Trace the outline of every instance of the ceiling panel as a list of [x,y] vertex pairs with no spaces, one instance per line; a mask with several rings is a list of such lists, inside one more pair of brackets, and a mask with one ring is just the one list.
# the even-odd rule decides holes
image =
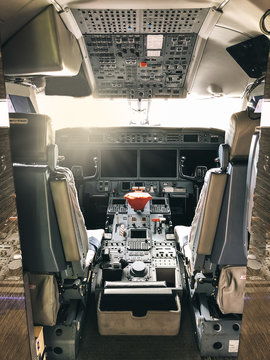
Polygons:
[[23,25],[29,21],[51,3],[50,0],[5,0],[0,1],[0,28],[1,38],[2,44],[13,34],[20,29]]

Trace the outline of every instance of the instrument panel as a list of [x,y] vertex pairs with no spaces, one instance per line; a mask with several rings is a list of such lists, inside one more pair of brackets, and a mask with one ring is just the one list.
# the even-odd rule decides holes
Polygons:
[[56,141],[59,146],[66,143],[79,144],[92,144],[93,147],[96,144],[102,145],[103,144],[131,144],[143,144],[147,146],[155,144],[171,144],[189,146],[187,145],[197,146],[194,144],[221,144],[224,140],[224,131],[216,129],[181,128],[161,128],[157,129],[156,127],[125,127],[115,128],[80,128],[66,129],[57,130]]
[[[184,170],[186,175],[194,175],[197,166],[204,166],[208,168],[212,168],[217,166],[215,159],[218,155],[218,145],[224,141],[224,131],[213,129],[183,128],[122,127],[120,128],[83,128],[61,129],[56,132],[56,142],[58,146],[60,155],[65,157],[60,166],[66,166],[72,170],[77,184],[80,196],[80,203],[83,209],[87,228],[103,227],[108,213],[113,213],[118,206],[117,200],[121,209],[119,213],[124,214],[126,205],[120,198],[134,188],[143,188],[153,196],[152,206],[156,198],[167,197],[172,213],[172,221],[185,225],[189,225],[194,213],[194,209],[199,193],[199,189],[195,187],[192,181],[179,177],[179,167],[181,156],[186,158]],[[163,204],[156,204],[157,213],[166,214]],[[96,171],[94,158],[98,158]],[[114,198],[113,203],[109,203],[112,194]]]
[[[181,155],[186,157],[188,176],[192,173],[197,165],[203,165],[209,168],[217,167],[214,160],[217,156],[218,145],[224,141],[224,131],[213,129],[205,129],[187,128],[183,129],[143,127],[122,127],[120,128],[86,128],[64,129],[58,130],[56,134],[56,142],[59,148],[59,153],[66,158],[61,164],[70,168],[75,165],[81,167],[75,177],[83,177],[92,175],[94,166],[93,158],[98,157],[98,175],[96,179],[100,180],[98,191],[107,186],[105,181],[121,179],[133,181],[132,186],[136,186],[135,182],[142,180],[150,185],[155,179],[174,180],[179,180],[178,169]],[[123,183],[123,190],[131,189],[131,185]]]

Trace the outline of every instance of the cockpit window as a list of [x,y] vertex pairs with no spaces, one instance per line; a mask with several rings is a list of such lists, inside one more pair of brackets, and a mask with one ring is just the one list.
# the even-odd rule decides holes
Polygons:
[[232,114],[241,110],[242,103],[242,99],[238,98],[229,98],[225,97],[217,98],[199,99],[188,97],[185,99],[151,99],[151,101],[143,100],[139,104],[137,100],[129,101],[125,99],[116,99],[112,100],[104,99],[95,99],[92,97],[79,98],[61,97],[56,96],[52,97],[39,94],[38,99],[39,108],[40,112],[48,114],[53,120],[55,129],[86,126],[87,127],[130,126],[185,127],[198,127],[226,129],[229,118],[228,114]]

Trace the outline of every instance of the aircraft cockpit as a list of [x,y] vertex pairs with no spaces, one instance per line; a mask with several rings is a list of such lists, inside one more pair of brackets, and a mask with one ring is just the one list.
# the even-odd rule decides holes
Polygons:
[[[0,176],[5,176],[8,162],[9,183],[6,208],[12,208],[18,216],[10,216],[16,225],[4,234],[0,225],[0,303],[4,301],[8,312],[19,308],[10,304],[12,297],[6,290],[9,285],[18,286],[25,316],[31,359],[64,360],[78,360],[128,357],[132,359],[234,359],[240,354],[244,307],[250,299],[245,294],[247,281],[253,280],[248,263],[250,259],[254,262],[252,240],[258,219],[252,211],[258,189],[255,185],[257,174],[268,166],[257,165],[262,146],[266,146],[261,137],[261,116],[270,44],[267,23],[270,14],[264,1],[226,0],[165,2],[139,1],[129,4],[125,2],[48,0],[31,1],[22,7],[14,0],[12,17],[6,6],[0,5],[6,18],[0,22],[3,85],[6,108],[1,127],[8,127],[5,143],[9,156],[1,155]],[[8,263],[12,247],[16,250],[18,277]],[[13,360],[19,356],[2,357],[0,345],[0,359]],[[205,125],[203,121],[209,117],[211,121]],[[224,115],[226,123],[220,122]]]

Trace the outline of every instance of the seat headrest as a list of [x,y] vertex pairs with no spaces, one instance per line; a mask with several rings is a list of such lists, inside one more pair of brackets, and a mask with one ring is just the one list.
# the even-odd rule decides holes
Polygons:
[[221,144],[220,143],[218,152],[219,156],[220,167],[223,172],[226,171],[227,168],[229,164],[229,153],[230,149],[228,144]]
[[225,143],[230,146],[230,161],[238,161],[247,160],[248,158],[251,141],[252,136],[255,132],[255,128],[260,125],[260,119],[254,120],[250,119],[247,111],[242,111],[232,115],[231,118],[228,130],[226,131],[225,138]]
[[47,152],[47,147],[52,144],[54,144],[54,134],[52,128],[51,120],[47,115],[36,114],[10,113],[10,141],[12,161],[20,163],[33,163],[42,164],[47,163],[48,159]]

